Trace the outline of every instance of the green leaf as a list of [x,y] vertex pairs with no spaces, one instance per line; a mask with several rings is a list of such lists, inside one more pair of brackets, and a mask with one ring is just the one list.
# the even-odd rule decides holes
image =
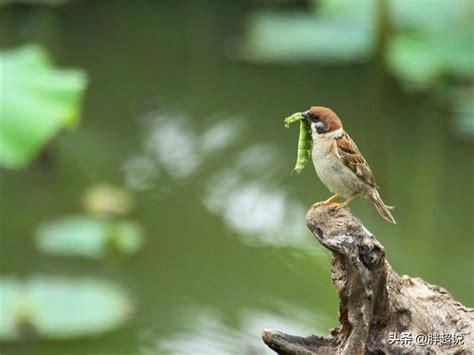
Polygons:
[[474,78],[474,31],[470,28],[461,28],[457,29],[451,29],[440,32],[422,32],[414,34],[402,33],[398,35],[390,42],[387,55],[388,65],[395,75],[405,82],[407,87],[417,89],[429,87],[435,83],[437,79],[445,75],[469,77]]
[[327,20],[331,20],[341,22],[346,21],[352,23],[357,23],[366,26],[370,25],[375,26],[375,21],[377,13],[377,0],[319,0],[315,7],[316,7],[316,15]]
[[87,190],[83,196],[82,201],[86,211],[95,216],[102,217],[125,216],[130,214],[135,207],[135,202],[133,196],[126,190],[120,187],[106,184],[96,184]]
[[19,340],[26,336],[36,335],[40,337],[55,339],[67,339],[93,335],[109,331],[124,324],[131,314],[132,306],[126,294],[118,288],[103,281],[92,279],[73,280],[64,278],[56,278],[44,276],[38,276],[27,281],[22,281],[9,277],[0,278],[0,340]]
[[133,254],[137,252],[141,249],[143,241],[142,232],[138,225],[124,220],[119,220],[109,224],[108,229],[110,244],[118,251],[124,254]]
[[375,43],[375,35],[371,23],[360,21],[353,22],[331,18],[318,18],[311,15],[298,13],[285,14],[260,13],[253,16],[249,23],[247,35],[242,51],[242,57],[247,60],[258,62],[272,62],[295,63],[307,61],[332,62],[336,61],[342,63],[365,60],[372,53]]
[[470,138],[474,138],[474,110],[473,91],[471,87],[471,96],[460,99],[455,107],[456,121],[456,127],[457,131],[461,136]]
[[0,165],[12,169],[17,169],[26,166],[56,134],[64,127],[72,127],[78,120],[79,107],[82,95],[87,82],[85,73],[79,70],[59,70],[53,68],[45,51],[38,46],[30,44],[19,48],[0,52],[0,58],[2,77],[0,119]]
[[412,29],[423,31],[437,31],[441,28],[455,27],[461,24],[470,25],[473,7],[472,0],[435,1],[427,2],[423,1],[389,0],[388,5],[391,22],[395,28]]
[[433,83],[440,75],[443,69],[443,61],[438,55],[436,48],[426,43],[423,39],[411,37],[403,35],[399,35],[393,40],[392,40],[388,49],[387,63],[392,72],[400,79],[404,81],[407,88],[418,89],[427,87]]
[[99,259],[114,251],[124,254],[129,255],[136,253],[141,247],[143,242],[142,230],[137,224],[127,220],[112,220],[83,216],[73,216],[46,223],[39,227],[35,237],[36,246],[41,251],[50,254],[69,256],[78,256]]

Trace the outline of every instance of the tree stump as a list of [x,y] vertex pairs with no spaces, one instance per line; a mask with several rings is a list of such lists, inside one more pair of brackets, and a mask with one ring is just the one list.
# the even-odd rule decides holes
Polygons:
[[327,337],[312,335],[305,337],[289,335],[278,331],[264,330],[261,338],[271,349],[280,354],[451,354],[455,353],[470,354],[474,351],[474,341],[472,333],[474,321],[474,309],[469,308],[454,300],[446,290],[438,286],[430,284],[421,279],[398,275],[385,259],[385,249],[377,240],[348,209],[337,210],[332,206],[324,206],[310,209],[307,214],[307,226],[321,244],[332,252],[332,278],[340,298],[339,315],[340,326],[332,330]]

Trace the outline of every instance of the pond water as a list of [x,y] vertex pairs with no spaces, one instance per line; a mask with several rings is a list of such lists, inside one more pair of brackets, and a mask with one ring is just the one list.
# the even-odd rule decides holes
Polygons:
[[[2,354],[180,354],[270,353],[259,339],[262,328],[273,328],[302,335],[313,333],[324,335],[337,323],[338,298],[330,279],[330,254],[317,243],[304,225],[305,211],[314,202],[330,196],[310,165],[300,176],[290,176],[296,155],[297,128],[285,129],[282,121],[287,115],[314,105],[330,106],[341,116],[346,128],[372,166],[385,203],[395,205],[396,226],[386,223],[366,200],[356,198],[350,209],[385,246],[388,260],[397,272],[419,277],[448,289],[458,301],[473,306],[473,186],[472,141],[456,136],[451,115],[428,96],[406,94],[395,81],[373,64],[353,66],[261,66],[237,61],[238,40],[250,9],[237,2],[123,2],[111,6],[105,2],[74,2],[52,7],[18,6],[0,9],[3,30],[0,36],[2,48],[34,40],[47,48],[59,66],[84,68],[91,78],[82,109],[82,122],[77,129],[63,134],[50,146],[49,159],[18,172],[1,171],[1,273],[22,278],[37,274],[69,276],[92,276],[109,280],[126,289],[136,307],[133,316],[124,327],[101,336],[68,341],[44,341],[35,339],[1,343]],[[135,256],[92,260],[41,255],[34,247],[32,236],[40,223],[80,212],[84,190],[99,183],[115,184],[133,191],[138,205],[132,218],[142,226],[146,237],[144,248]]]

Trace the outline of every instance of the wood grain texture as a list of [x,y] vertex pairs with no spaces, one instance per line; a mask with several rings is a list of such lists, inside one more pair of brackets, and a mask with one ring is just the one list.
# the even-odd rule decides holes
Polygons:
[[[377,240],[348,209],[336,210],[329,205],[310,209],[307,215],[307,226],[321,244],[332,252],[332,279],[340,298],[339,317],[340,325],[332,330],[326,338],[314,335],[303,337],[285,334],[277,331],[265,330],[262,334],[262,339],[271,349],[280,354],[447,354],[471,354],[474,350],[474,341],[472,331],[474,323],[474,311],[458,302],[443,288],[428,283],[421,279],[398,275],[386,261],[384,248]],[[416,343],[415,338],[419,334],[463,334],[463,344],[448,344],[439,341],[435,344],[421,345]],[[410,345],[397,342],[390,344],[388,334],[392,332],[400,334],[404,332],[411,333],[414,338]]]

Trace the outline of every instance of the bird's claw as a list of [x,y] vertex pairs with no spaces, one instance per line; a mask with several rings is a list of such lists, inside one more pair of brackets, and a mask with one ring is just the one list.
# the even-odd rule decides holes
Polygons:
[[337,210],[336,211],[345,207],[347,207],[347,204],[343,203],[336,203],[323,201],[321,202],[313,203],[312,208],[318,208],[324,206],[329,206],[330,204],[331,209]]
[[337,193],[326,200],[325,201],[317,202],[312,205],[312,208],[317,208],[322,206],[326,206],[330,204],[335,200],[337,199],[339,195]]
[[346,208],[351,203],[355,196],[351,196],[345,201],[341,203],[337,203],[333,204],[333,208],[337,211],[343,208]]
[[321,201],[323,202],[317,202],[312,205],[312,208],[316,208],[330,204],[325,201]]
[[334,204],[333,204],[332,208],[336,210],[337,211],[348,206],[347,205],[346,203],[336,203]]

